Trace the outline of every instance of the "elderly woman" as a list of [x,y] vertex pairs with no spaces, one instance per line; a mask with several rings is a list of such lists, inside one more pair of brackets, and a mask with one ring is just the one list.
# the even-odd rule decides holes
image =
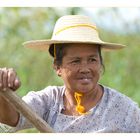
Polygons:
[[[88,17],[79,15],[69,15],[60,18],[56,23],[52,38],[51,40],[44,40],[30,41],[23,43],[27,47],[34,48],[44,50],[48,50],[51,55],[54,59],[54,68],[58,76],[62,78],[64,82],[64,86],[49,86],[44,89],[40,91],[35,92],[31,91],[27,95],[23,97],[23,100],[36,112],[57,132],[140,132],[140,110],[136,104],[132,100],[115,90],[105,86],[98,83],[103,67],[103,62],[101,52],[102,49],[116,50],[124,47],[123,45],[104,42],[99,39],[97,27],[92,23]],[[12,126],[13,131],[18,130],[25,129],[33,126],[20,114],[2,97],[0,97],[0,122]],[[20,82],[18,77],[13,69],[8,69],[4,68],[0,70],[0,90],[5,90],[8,88],[15,90],[20,87]]]

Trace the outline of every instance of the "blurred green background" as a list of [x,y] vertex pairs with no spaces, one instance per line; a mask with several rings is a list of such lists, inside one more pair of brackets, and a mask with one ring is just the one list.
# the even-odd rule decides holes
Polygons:
[[[22,43],[29,40],[38,39],[47,39],[51,38],[53,28],[56,20],[60,17],[64,15],[73,14],[83,14],[91,17],[92,20],[96,23],[100,33],[100,37],[105,41],[110,42],[114,42],[126,45],[127,46],[125,49],[117,51],[102,51],[105,67],[105,72],[102,76],[100,83],[111,87],[116,89],[120,91],[124,94],[128,96],[135,101],[140,105],[140,80],[139,82],[140,74],[140,67],[139,63],[140,57],[139,53],[140,51],[139,43],[140,37],[140,8],[104,8],[64,7],[35,8],[23,8],[25,7],[14,8],[0,8],[0,67],[13,67],[17,72],[19,76],[22,83],[22,87],[18,90],[18,94],[21,96],[25,95],[28,91],[35,90],[40,90],[45,87],[49,85],[62,85],[63,83],[61,79],[56,75],[52,67],[52,59],[47,52],[38,51],[25,48],[22,45]],[[30,130],[19,131],[21,132],[38,132],[35,128]],[[136,10],[139,14],[133,19]]]

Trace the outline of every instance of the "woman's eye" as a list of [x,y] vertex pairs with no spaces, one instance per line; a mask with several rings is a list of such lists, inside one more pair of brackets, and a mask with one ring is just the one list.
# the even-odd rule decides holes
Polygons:
[[89,61],[92,62],[96,61],[96,59],[94,58],[90,58]]
[[81,61],[77,60],[75,60],[70,63],[74,64],[77,64]]

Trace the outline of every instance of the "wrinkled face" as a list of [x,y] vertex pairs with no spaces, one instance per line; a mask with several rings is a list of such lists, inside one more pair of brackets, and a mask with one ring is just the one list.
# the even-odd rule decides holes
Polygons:
[[101,65],[98,49],[98,47],[96,46],[85,44],[70,44],[65,48],[64,49],[64,56],[62,61],[62,65],[57,68],[57,74],[60,75],[63,80],[66,87],[68,91],[75,93],[73,92],[89,93],[93,91],[97,85],[98,81],[100,77]]

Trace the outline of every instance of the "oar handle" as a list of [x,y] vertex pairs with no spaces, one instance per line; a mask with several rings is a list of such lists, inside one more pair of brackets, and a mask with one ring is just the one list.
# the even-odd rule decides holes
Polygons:
[[45,133],[45,132],[48,133],[52,133],[54,132],[52,128],[36,113],[33,111],[32,110],[21,98],[22,97],[19,97],[16,93],[9,89],[7,89],[7,90],[3,92],[4,91],[0,91],[0,95],[4,96],[17,110],[19,112],[29,120],[40,132]]

